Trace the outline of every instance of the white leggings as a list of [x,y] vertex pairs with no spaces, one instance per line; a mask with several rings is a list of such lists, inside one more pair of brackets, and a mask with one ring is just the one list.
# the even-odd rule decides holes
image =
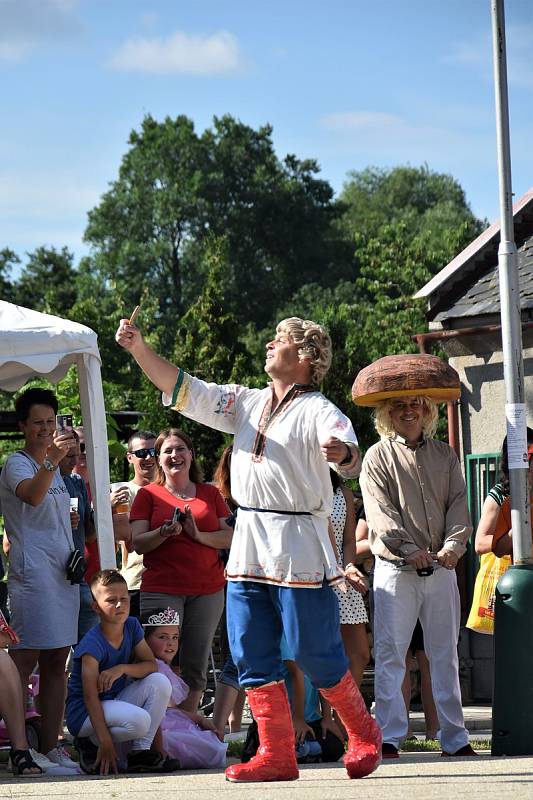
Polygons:
[[[149,749],[168,706],[172,687],[167,677],[155,671],[144,678],[131,681],[113,700],[105,700],[101,702],[105,720],[113,741],[118,742],[131,741],[133,750],[145,750]],[[91,720],[87,717],[81,727],[78,736],[90,738],[94,744],[99,745]]]

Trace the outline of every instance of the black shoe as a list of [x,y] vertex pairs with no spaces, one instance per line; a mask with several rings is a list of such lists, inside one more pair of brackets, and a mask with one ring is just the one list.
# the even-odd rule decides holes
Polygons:
[[127,773],[167,773],[180,768],[179,761],[170,758],[155,750],[138,750],[134,751],[130,751],[127,756]]
[[97,770],[95,766],[98,751],[98,747],[87,737],[75,737],[73,744],[79,755],[79,763],[82,770],[87,774],[96,774]]
[[161,772],[170,773],[181,769],[181,764],[179,759],[170,757],[171,756],[166,755],[161,765]]
[[382,759],[394,759],[399,758],[399,752],[397,747],[390,743],[384,742],[382,745]]
[[441,756],[450,758],[455,757],[477,757],[478,753],[472,748],[469,743],[458,750],[454,753],[450,753],[443,750]]

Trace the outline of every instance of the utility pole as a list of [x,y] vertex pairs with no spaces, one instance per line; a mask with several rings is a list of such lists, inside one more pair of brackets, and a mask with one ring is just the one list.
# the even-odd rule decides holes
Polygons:
[[495,663],[492,744],[492,755],[533,755],[531,724],[533,717],[533,609],[533,572],[529,493],[529,466],[527,449],[526,416],[517,251],[514,240],[507,76],[504,0],[491,0],[500,207],[501,239],[498,254],[503,361],[504,373],[513,550],[513,564],[499,582],[496,594],[495,623]]

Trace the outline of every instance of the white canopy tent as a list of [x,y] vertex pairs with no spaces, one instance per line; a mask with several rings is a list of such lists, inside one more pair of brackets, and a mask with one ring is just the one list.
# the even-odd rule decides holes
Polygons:
[[10,392],[15,392],[31,379],[41,377],[56,383],[63,378],[72,364],[77,366],[79,380],[81,408],[86,445],[87,462],[95,517],[101,568],[116,568],[115,549],[109,492],[109,467],[105,410],[100,368],[101,360],[97,344],[97,335],[93,330],[81,324],[0,301],[0,388]]

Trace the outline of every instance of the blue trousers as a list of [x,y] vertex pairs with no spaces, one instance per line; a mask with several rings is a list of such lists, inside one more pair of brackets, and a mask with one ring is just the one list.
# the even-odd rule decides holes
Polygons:
[[280,641],[284,633],[298,665],[306,674],[316,688],[329,688],[337,684],[347,671],[348,664],[340,632],[338,601],[334,592],[326,583],[319,589],[281,587],[249,581],[229,581],[227,592],[227,618],[230,649],[239,673],[239,685],[244,688],[254,688],[270,682],[282,680]]

